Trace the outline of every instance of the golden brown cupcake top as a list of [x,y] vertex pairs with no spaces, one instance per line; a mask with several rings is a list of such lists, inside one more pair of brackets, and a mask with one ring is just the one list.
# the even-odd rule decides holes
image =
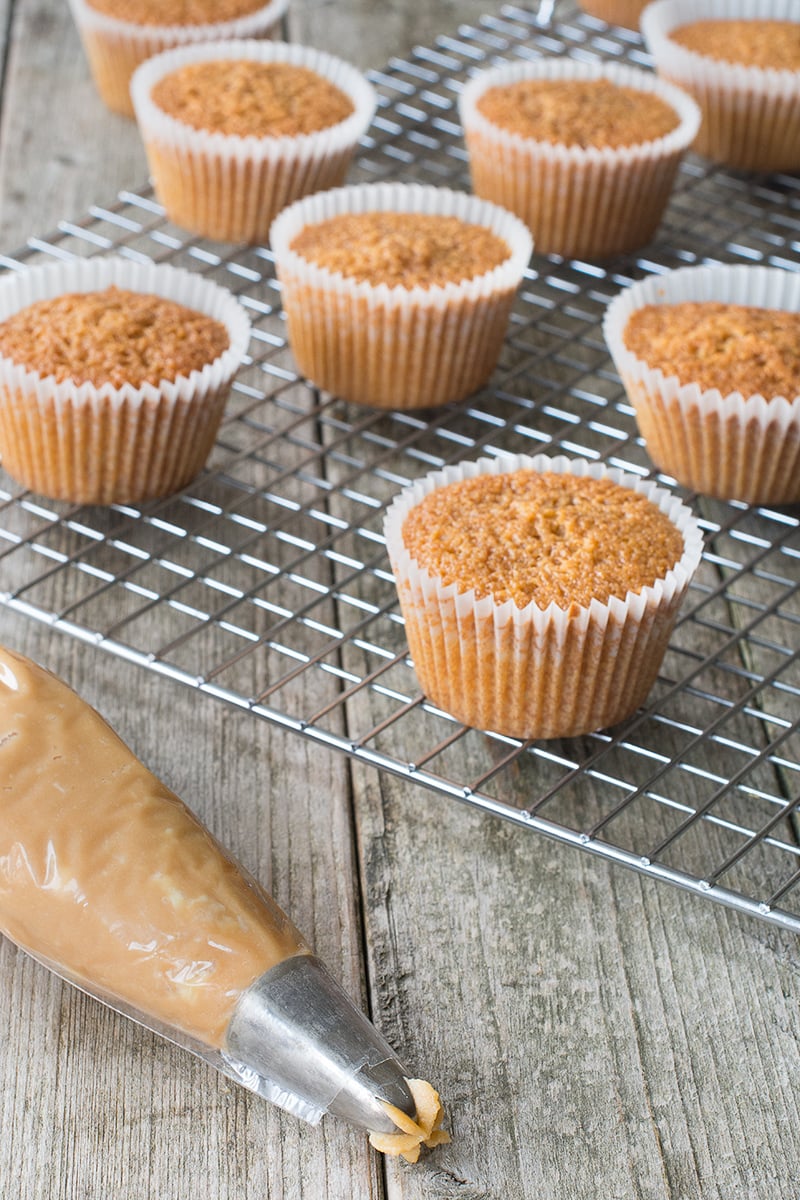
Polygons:
[[584,148],[612,149],[647,142],[664,136],[679,126],[680,119],[676,111],[656,94],[629,87],[619,86],[606,79],[524,79],[511,83],[488,88],[477,102],[477,109],[489,122],[509,132],[544,142]]
[[703,390],[717,387],[724,396],[736,391],[745,396],[759,394],[767,398],[781,396],[791,399],[800,394],[800,313],[714,302],[686,302],[672,305],[650,305],[634,312],[623,330],[623,340],[627,348],[651,368],[660,368],[666,376],[676,375],[682,386],[696,381]]
[[316,132],[339,123],[354,113],[353,103],[344,92],[315,71],[302,66],[280,62],[260,62],[252,60],[207,60],[188,64],[164,76],[152,89],[151,98],[162,111],[193,128],[227,135],[264,137],[293,136]]
[[58,382],[90,383],[97,387],[110,383],[117,388],[128,382],[136,387],[146,382],[154,385],[199,370],[222,354],[231,344],[225,325],[188,307],[154,295],[133,292],[112,287],[98,292],[66,294],[31,304],[0,324],[0,354],[45,378],[53,375]]
[[491,595],[498,604],[510,599],[521,608],[532,602],[544,610],[551,602],[570,612],[594,599],[603,602],[653,584],[675,566],[683,552],[683,537],[674,524],[646,496],[608,480],[524,469],[505,474],[485,474],[438,488],[427,495],[406,517],[401,534],[409,554],[430,574],[463,591],[474,589],[477,598]]
[[316,265],[357,281],[409,288],[417,286],[424,288],[462,282],[492,270],[511,257],[508,244],[486,227],[444,215],[379,211],[339,215],[304,228],[292,241],[290,249]]
[[753,19],[718,19],[692,22],[671,30],[669,38],[687,49],[712,59],[764,69],[769,68],[796,72],[800,70],[800,21]]
[[89,7],[107,16],[135,24],[159,26],[214,24],[229,21],[251,14],[267,6],[268,0],[87,0]]

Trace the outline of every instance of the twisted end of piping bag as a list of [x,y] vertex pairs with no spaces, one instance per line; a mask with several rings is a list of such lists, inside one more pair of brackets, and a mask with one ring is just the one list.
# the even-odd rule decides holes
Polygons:
[[327,1112],[380,1136],[376,1147],[387,1153],[401,1153],[415,1162],[421,1144],[436,1144],[448,1138],[440,1129],[428,1128],[435,1123],[424,1117],[421,1125],[418,1119],[418,1103],[406,1072],[387,1042],[353,1003],[316,956],[300,954],[284,960],[260,976],[239,998],[226,1031],[223,1056],[227,1069],[245,1085],[314,1124]]

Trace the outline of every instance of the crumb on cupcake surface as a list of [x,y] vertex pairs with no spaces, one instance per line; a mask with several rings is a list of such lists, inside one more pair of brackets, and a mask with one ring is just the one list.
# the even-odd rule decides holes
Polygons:
[[679,126],[681,120],[674,108],[656,94],[601,79],[525,79],[487,89],[477,102],[477,109],[488,121],[509,132],[543,142],[586,148],[613,149],[655,140],[666,135]]
[[682,386],[695,381],[703,390],[717,388],[724,396],[739,391],[744,397],[759,394],[768,399],[779,396],[791,399],[800,394],[800,313],[710,301],[692,302],[647,306],[633,313],[623,331],[624,345],[651,369],[660,368],[666,376],[676,375]]
[[712,59],[765,69],[800,71],[800,21],[757,19],[730,19],[696,20],[672,29],[669,34],[670,39],[687,49]]
[[199,370],[219,357],[231,344],[226,326],[200,312],[164,298],[113,287],[90,293],[70,293],[29,305],[0,324],[0,354],[45,378],[53,376],[58,383],[69,379],[77,385],[85,383],[139,386],[146,382],[154,384]]
[[683,536],[670,519],[642,494],[608,480],[524,469],[505,474],[484,474],[433,490],[408,513],[401,530],[404,546],[420,567],[463,592],[473,588],[478,598],[491,595],[498,604],[510,599],[521,609],[531,602],[543,609],[553,602],[569,612],[596,599],[603,603],[653,584],[677,564],[683,552]]
[[235,136],[273,137],[304,135],[328,128],[345,120],[355,111],[352,101],[340,88],[309,68],[289,63],[215,59],[190,63],[164,76],[151,90],[151,99],[163,112],[195,129]]
[[107,16],[135,24],[159,26],[216,24],[237,19],[251,14],[266,6],[267,0],[87,0],[89,7]]
[[429,214],[379,211],[343,214],[305,227],[291,242],[290,249],[317,266],[358,281],[410,288],[459,283],[490,271],[511,257],[508,244],[486,227],[465,221],[457,217]]

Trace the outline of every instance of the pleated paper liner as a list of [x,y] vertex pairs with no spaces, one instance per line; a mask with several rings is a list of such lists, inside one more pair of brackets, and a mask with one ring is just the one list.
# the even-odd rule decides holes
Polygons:
[[[531,237],[525,226],[514,215],[469,195],[440,187],[399,184],[358,185],[309,197],[286,210],[276,221],[270,234],[288,325],[291,350],[301,372],[319,386],[345,399],[379,408],[410,409],[438,405],[470,395],[485,383],[496,365],[506,332],[511,305],[531,253]],[[302,229],[341,214],[376,210],[440,215],[489,228],[509,245],[509,258],[494,269],[464,281],[425,288],[379,285],[358,281],[317,266],[291,249],[292,241]]]
[[[467,725],[525,739],[569,737],[610,726],[631,715],[644,702],[656,678],[679,609],[701,555],[702,535],[689,509],[669,492],[643,479],[584,460],[506,455],[458,464],[430,474],[399,493],[387,512],[384,530],[405,623],[410,652],[421,688],[431,701]],[[462,591],[432,575],[412,558],[403,541],[402,527],[408,513],[433,489],[484,473],[507,473],[523,469],[608,479],[643,494],[671,519],[684,538],[682,557],[664,577],[639,592],[566,610],[553,603],[543,610],[533,602],[521,609],[511,600],[499,604],[490,596],[477,599],[473,590]]]
[[[157,56],[137,68],[130,89],[156,192],[171,221],[190,232],[219,241],[255,243],[266,242],[272,220],[286,205],[307,194],[342,184],[358,143],[371,121],[377,103],[375,92],[363,75],[348,63],[313,48],[279,42],[233,41],[184,46]],[[151,99],[152,88],[164,77],[190,63],[208,60],[250,60],[262,63],[280,62],[310,69],[340,89],[351,99],[354,110],[344,121],[312,133],[271,137],[239,136],[197,129],[165,113]]]
[[800,167],[800,71],[765,69],[713,59],[689,50],[671,39],[672,29],[701,20],[734,19],[800,21],[800,10],[796,0],[658,0],[646,8],[641,23],[642,33],[659,75],[675,83],[693,96],[702,110],[702,121],[693,149],[716,162],[743,170],[763,171],[794,170]]
[[[478,74],[466,85],[459,100],[469,158],[473,188],[476,194],[507,208],[523,219],[532,231],[537,253],[596,259],[637,249],[652,239],[669,199],[680,159],[698,131],[699,112],[693,101],[678,89],[659,80],[652,74],[620,64],[587,63],[568,59],[543,59],[532,62],[505,65]],[[478,101],[490,87],[509,85],[528,78],[558,80],[607,79],[616,85],[658,95],[675,110],[680,122],[667,136],[615,149],[560,145],[534,139],[503,129],[486,119],[478,109]]]
[[238,18],[221,22],[178,25],[148,25],[107,15],[97,10],[86,0],[69,0],[73,16],[81,37],[96,87],[105,104],[113,111],[132,118],[134,113],[130,92],[131,77],[139,64],[161,52],[186,43],[212,40],[277,37],[290,0],[273,0]]
[[738,265],[690,267],[647,278],[633,285],[610,302],[604,322],[604,334],[616,366],[631,401],[648,453],[659,468],[688,488],[710,496],[756,504],[784,504],[800,502],[800,395],[786,397],[744,396],[736,392],[723,396],[718,389],[703,389],[696,383],[652,368],[624,347],[623,335],[626,324],[635,310],[650,304],[675,304],[687,301],[707,301],[800,311],[800,275],[777,268]]
[[224,323],[231,343],[223,353],[201,369],[160,383],[124,386],[59,383],[0,355],[0,459],[4,468],[26,488],[55,499],[100,504],[142,501],[179,490],[200,472],[212,448],[231,383],[249,344],[250,323],[243,309],[228,291],[196,275],[165,265],[140,264],[116,258],[101,257],[36,266],[0,280],[0,321],[37,301],[68,293],[100,291],[110,286],[165,297]]

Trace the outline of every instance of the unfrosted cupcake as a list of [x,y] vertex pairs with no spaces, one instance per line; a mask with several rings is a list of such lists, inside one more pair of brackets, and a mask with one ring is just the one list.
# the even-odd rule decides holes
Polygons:
[[422,688],[431,701],[466,724],[520,738],[569,737],[605,727],[627,718],[645,699],[657,675],[680,606],[701,554],[703,538],[689,510],[673,495],[649,482],[587,461],[541,456],[485,459],[439,470],[405,489],[390,506],[385,521],[386,544],[395,577],[413,663]]
[[605,339],[635,410],[637,421],[652,461],[685,486],[705,494],[762,505],[800,502],[800,276],[780,269],[751,266],[689,267],[638,282],[610,302],[604,322]]
[[172,221],[193,233],[224,241],[258,242],[265,241],[272,221],[281,209],[299,197],[343,183],[358,141],[371,121],[376,102],[375,92],[361,73],[343,61],[308,47],[275,42],[235,41],[183,47],[157,56],[137,69],[130,88],[157,196]]
[[741,169],[765,171],[790,170],[800,168],[800,15],[796,0],[658,0],[645,9],[640,28],[660,76],[679,85],[694,97],[702,110],[702,123],[693,148],[715,161]]
[[211,450],[232,381],[249,343],[249,320],[240,305],[226,290],[191,273],[170,267],[136,264],[126,260],[95,258],[35,267],[0,280],[0,457],[3,467],[27,488],[53,498],[82,503],[136,502],[177,491],[198,474]]
[[136,67],[146,59],[173,47],[191,42],[238,38],[260,38],[277,36],[289,0],[273,0],[265,5],[262,0],[70,0],[73,15],[80,34],[96,86],[104,102],[114,111],[130,117],[134,115],[130,92],[130,81]]
[[696,134],[700,116],[692,99],[646,72],[616,64],[586,64],[567,59],[544,59],[498,67],[474,77],[462,92],[460,104],[474,190],[478,195],[509,208],[529,224],[537,252],[595,259],[635,249],[651,240],[667,204],[681,156]]
[[506,331],[511,305],[531,252],[531,235],[514,215],[463,193],[421,185],[384,184],[355,186],[312,196],[288,208],[274,223],[270,236],[287,319],[290,345],[299,369],[319,386],[343,398],[376,407],[406,409],[432,406],[463,398],[485,384],[496,364]]
[[580,7],[587,13],[600,19],[611,25],[621,26],[632,29],[638,30],[641,13],[649,0],[579,0]]

